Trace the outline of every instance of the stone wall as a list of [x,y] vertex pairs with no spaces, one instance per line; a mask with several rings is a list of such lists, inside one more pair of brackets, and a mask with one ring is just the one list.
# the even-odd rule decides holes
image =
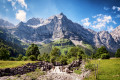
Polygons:
[[75,60],[77,61],[73,61],[70,65],[69,63],[68,68],[69,70],[74,67],[79,67],[82,62],[82,60]]
[[53,67],[53,64],[43,61],[39,61],[41,62],[33,63],[29,63],[25,65],[20,67],[12,68],[0,69],[0,77],[5,76],[10,76],[20,74],[21,75],[29,72],[36,71],[34,70],[38,68],[44,71],[49,70]]

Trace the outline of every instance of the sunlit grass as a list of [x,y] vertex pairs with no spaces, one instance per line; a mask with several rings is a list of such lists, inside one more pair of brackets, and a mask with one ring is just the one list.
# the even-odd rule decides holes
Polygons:
[[[112,59],[98,60],[92,60],[91,63],[94,64],[98,64],[98,72],[97,76],[98,80],[120,80],[120,58],[118,59]],[[95,78],[95,73],[96,72],[92,71],[90,77],[84,80],[94,80]]]
[[24,65],[28,63],[34,63],[38,61],[0,61],[0,69],[7,68],[12,68]]

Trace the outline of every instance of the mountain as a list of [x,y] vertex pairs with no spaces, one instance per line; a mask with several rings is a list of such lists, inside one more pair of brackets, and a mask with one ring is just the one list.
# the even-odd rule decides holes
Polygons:
[[14,36],[13,38],[13,35],[10,34],[6,28],[0,27],[0,48],[3,47],[7,49],[8,51],[9,49],[10,55],[10,56],[14,56],[15,57],[19,54],[23,54],[24,55],[25,54],[25,50],[22,48],[21,41],[17,40]]
[[24,42],[31,43],[48,43],[54,40],[57,40],[63,38],[71,40],[75,45],[79,45],[84,47],[84,46],[81,42],[81,41],[96,47],[98,48],[102,46],[105,46],[109,51],[114,52],[119,48],[119,46],[116,41],[110,33],[106,31],[96,32],[90,29],[87,29],[80,25],[81,24],[75,23],[70,20],[62,13],[60,13],[60,14],[52,16],[47,19],[44,20],[39,18],[35,18],[29,19],[26,23],[20,22],[12,31],[11,29],[11,33],[17,37]]
[[110,33],[114,39],[116,43],[120,45],[120,26],[117,27]]
[[[52,49],[52,48],[56,47],[60,49],[61,54],[64,54],[62,55],[66,54],[67,54],[67,53],[71,48],[75,46],[71,40],[67,39],[61,39],[53,41],[50,43],[39,46],[39,50],[41,54],[44,53],[50,53]],[[90,54],[95,52],[95,48],[93,46],[86,44],[82,42],[84,46],[85,47],[81,46],[80,47],[83,51],[89,55],[90,55]]]
[[15,27],[15,25],[9,22],[2,19],[0,19],[0,27],[7,28],[11,28]]
[[[44,40],[49,39],[53,40],[59,38],[64,38],[78,40],[83,40],[87,42],[88,42],[90,41],[88,40],[94,41],[92,40],[94,36],[94,32],[88,30],[84,28],[80,25],[76,23],[74,23],[70,20],[62,13],[61,14],[53,16],[45,20],[37,21],[41,19],[37,19],[33,18],[27,21],[27,23],[20,22],[17,26],[17,28],[15,29],[13,34],[22,40],[24,39],[27,42],[39,42]],[[37,24],[34,25],[30,25],[32,20],[32,22]],[[94,42],[89,42],[91,43],[92,43]]]
[[93,44],[97,47],[105,46],[109,51],[114,52],[119,48],[119,46],[112,37],[112,35],[107,31],[101,31],[97,33],[93,39],[93,40],[95,44]]

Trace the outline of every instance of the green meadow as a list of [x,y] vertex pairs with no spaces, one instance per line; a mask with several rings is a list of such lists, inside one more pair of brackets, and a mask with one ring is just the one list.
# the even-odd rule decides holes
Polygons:
[[30,63],[34,63],[38,61],[0,61],[0,69],[8,68],[12,68],[25,65],[25,64]]
[[[111,59],[97,60],[91,60],[90,62],[93,64],[97,65],[98,63],[98,70],[97,79],[96,80],[120,80],[120,58],[113,58],[115,59]],[[92,71],[89,77],[84,80],[95,80],[95,75],[95,71]],[[97,74],[97,71],[96,72]]]

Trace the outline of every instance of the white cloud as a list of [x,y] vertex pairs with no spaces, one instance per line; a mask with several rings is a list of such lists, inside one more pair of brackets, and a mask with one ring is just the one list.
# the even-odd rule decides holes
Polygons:
[[16,1],[10,0],[7,1],[12,3],[11,4],[13,8],[13,10],[16,10],[16,5],[15,7]]
[[93,17],[97,19],[94,21],[93,22],[91,26],[91,27],[99,29],[101,29],[101,28],[106,26],[106,24],[112,22],[112,17],[107,15],[105,15],[99,14]]
[[120,18],[120,14],[116,15],[115,19],[116,18]]
[[[84,26],[88,26],[94,29],[96,29],[100,30],[106,28],[107,25],[108,27],[109,23],[117,24],[113,19],[112,21],[112,17],[109,15],[98,14],[94,16],[92,16],[93,20],[94,21],[91,21],[90,23],[89,18],[86,18],[80,21],[82,22]],[[110,30],[111,29],[112,29],[110,26],[109,32]]]
[[8,0],[9,3],[10,1],[14,11],[16,8],[17,10],[16,6],[17,8],[16,3],[18,2],[21,6],[22,8],[26,7],[24,8],[27,9],[27,3],[26,5],[25,0]]
[[110,32],[114,30],[113,26],[111,26],[107,28],[107,31]]
[[90,26],[91,23],[89,22],[89,18],[86,18],[80,21],[84,24],[83,25],[87,27]]
[[104,7],[104,10],[109,10],[109,8],[108,7]]
[[26,21],[26,12],[23,10],[18,10],[18,12],[16,14],[16,19],[20,20],[21,21]]
[[114,6],[111,8],[114,10],[120,11],[120,7]]
[[118,24],[114,21],[111,21],[115,24]]
[[27,5],[24,0],[17,0],[18,2],[21,6],[26,8],[27,10]]

